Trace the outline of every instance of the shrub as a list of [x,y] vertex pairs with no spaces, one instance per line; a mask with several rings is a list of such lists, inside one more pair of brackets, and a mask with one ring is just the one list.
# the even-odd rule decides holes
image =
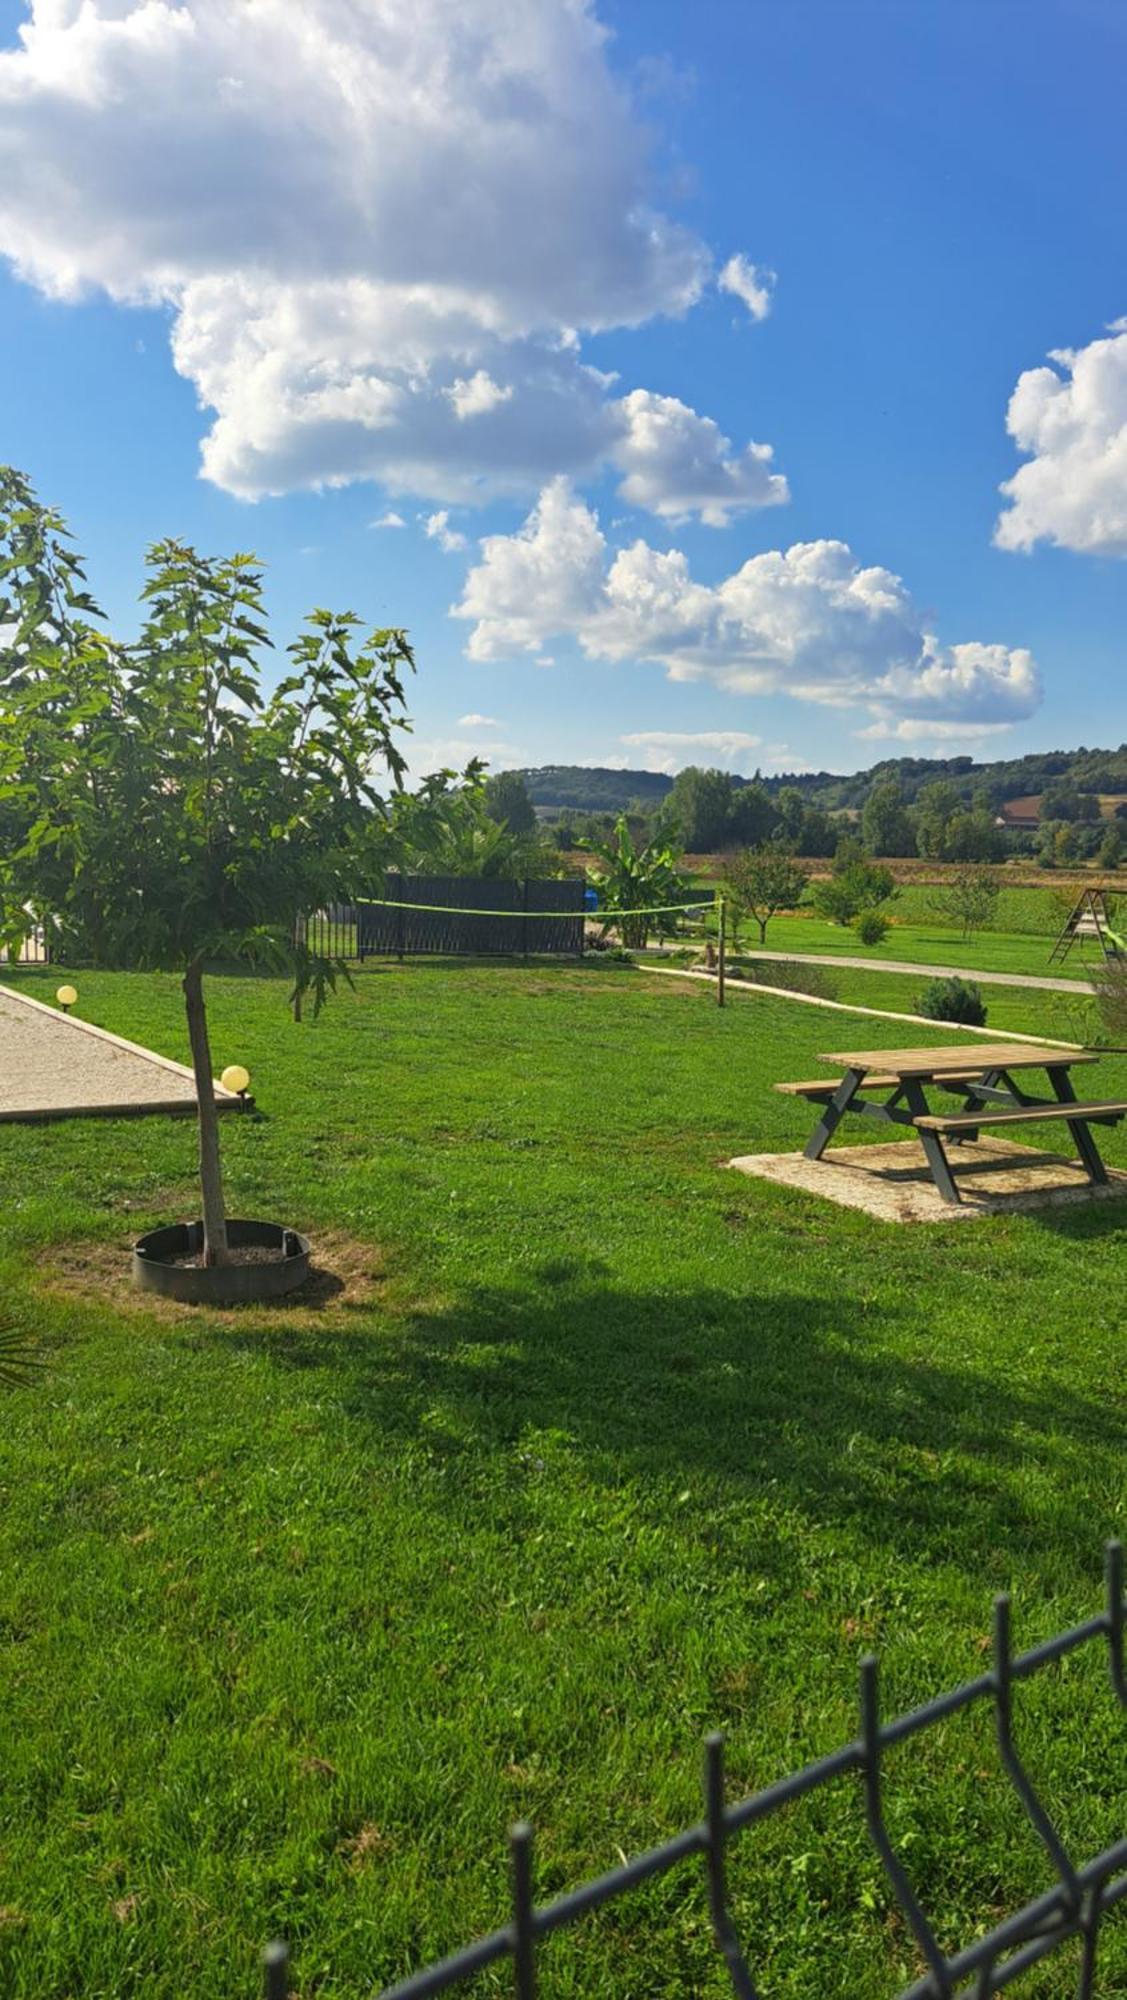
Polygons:
[[987,1010],[977,985],[954,976],[946,979],[937,979],[926,987],[918,1002],[917,1012],[930,1019],[972,1026],[986,1025]]
[[889,923],[879,910],[871,908],[863,911],[855,918],[853,926],[860,942],[866,946],[875,946],[881,943],[886,936],[889,929]]

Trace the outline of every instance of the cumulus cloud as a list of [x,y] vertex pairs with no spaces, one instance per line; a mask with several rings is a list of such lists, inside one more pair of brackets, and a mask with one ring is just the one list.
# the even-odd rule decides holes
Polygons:
[[866,707],[877,720],[908,719],[1008,724],[1031,715],[1040,702],[1039,674],[1029,651],[975,641],[944,648],[930,632],[899,577],[882,567],[862,566],[844,542],[824,540],[758,554],[713,586],[695,581],[683,551],[659,551],[641,539],[612,556],[595,515],[561,478],[547,487],[516,534],[485,537],[453,614],[472,623],[467,652],[478,661],[536,652],[554,635],[572,635],[593,660],[654,660],[677,681],[708,680],[731,692],[765,695],[781,692],[823,705]]
[[424,530],[428,539],[436,540],[443,551],[447,553],[459,552],[467,546],[466,536],[459,531],[451,529],[449,525],[449,514],[447,510],[439,510],[424,518]]
[[770,470],[772,447],[751,442],[737,454],[711,418],[702,417],[678,399],[637,388],[616,405],[624,420],[624,432],[612,456],[624,476],[617,492],[632,505],[673,519],[697,513],[707,525],[725,526],[733,511],[784,503],[790,498],[785,477]]
[[18,45],[0,54],[0,249],[30,283],[60,300],[100,291],[118,301],[170,307],[174,361],[213,418],[202,449],[205,476],[241,497],[369,478],[441,504],[533,491],[554,471],[587,477],[617,465],[645,506],[691,506],[699,488],[711,519],[779,497],[757,446],[733,455],[716,432],[685,437],[665,455],[638,438],[639,416],[582,357],[582,334],[687,312],[709,282],[714,262],[705,243],[654,207],[648,131],[611,67],[591,0],[311,0],[33,0]]
[[691,764],[702,764],[745,773],[749,762],[756,763],[749,753],[762,750],[763,738],[746,732],[721,730],[689,732],[652,730],[624,734],[620,740],[628,750],[642,753],[643,768],[673,774]]
[[375,529],[400,529],[405,528],[406,522],[403,516],[394,510],[388,510],[369,525]]
[[736,253],[724,265],[717,279],[718,288],[741,299],[754,320],[761,321],[767,317],[771,309],[773,289],[776,281],[776,273],[755,265],[742,254]]
[[1107,335],[1080,349],[1057,349],[1049,357],[1052,364],[1023,372],[1008,404],[1007,429],[1028,460],[1000,489],[1010,503],[998,520],[994,539],[1001,548],[1026,551],[1042,539],[1071,550],[1117,556],[1127,556],[1127,319],[1115,322]]
[[500,728],[504,725],[497,719],[483,714],[472,712],[458,718],[458,728]]

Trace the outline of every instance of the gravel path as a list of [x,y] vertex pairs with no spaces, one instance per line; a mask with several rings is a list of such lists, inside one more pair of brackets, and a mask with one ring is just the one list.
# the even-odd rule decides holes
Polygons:
[[[0,985],[0,1121],[146,1109],[189,1113],[195,1108],[193,1075],[187,1068]],[[216,1086],[217,1103],[228,1109],[238,1101]]]
[[932,977],[957,976],[974,982],[1051,991],[1079,995],[1089,990],[1088,983],[1082,979],[1027,975],[882,959],[869,956],[838,954],[814,954],[803,951],[780,952],[758,948],[750,950],[732,947],[733,955],[746,959],[761,959],[779,962],[805,962],[827,967],[841,966],[858,969]]

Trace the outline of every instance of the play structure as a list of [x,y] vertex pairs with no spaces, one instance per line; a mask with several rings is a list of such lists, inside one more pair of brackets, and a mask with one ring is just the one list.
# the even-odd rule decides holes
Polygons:
[[1064,962],[1075,944],[1096,940],[1105,960],[1115,960],[1127,956],[1127,940],[1111,926],[1104,889],[1086,889],[1070,913],[1052,949],[1048,963]]

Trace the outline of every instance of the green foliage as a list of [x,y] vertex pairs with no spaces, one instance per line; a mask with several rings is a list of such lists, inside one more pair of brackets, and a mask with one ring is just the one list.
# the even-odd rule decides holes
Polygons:
[[683,846],[689,853],[713,853],[723,848],[728,837],[733,790],[731,775],[720,770],[689,767],[677,774],[667,802],[668,812],[678,825]]
[[900,786],[894,779],[874,786],[863,808],[861,820],[861,838],[864,849],[869,855],[899,857],[916,855],[917,849],[915,829],[905,806]]
[[795,859],[791,849],[779,842],[766,842],[757,846],[738,850],[724,858],[725,891],[736,917],[749,916],[757,923],[760,944],[765,942],[769,920],[780,910],[797,908],[807,886],[808,874]]
[[156,544],[147,556],[146,619],[138,642],[124,647],[88,620],[97,615],[55,516],[35,504],[21,475],[0,469],[0,549],[6,572],[0,622],[9,626],[0,654],[0,789],[17,828],[0,859],[0,925],[4,942],[15,945],[36,921],[46,926],[58,955],[104,965],[184,967],[192,961],[235,957],[291,967],[298,985],[314,984],[320,1000],[334,968],[294,952],[297,915],[349,892],[377,852],[383,808],[374,780],[381,766],[397,784],[404,767],[394,732],[403,725],[403,671],[414,663],[403,632],[391,629],[364,634],[355,614],[315,610],[288,651],[291,665],[269,694],[262,689],[262,656],[270,644],[263,617],[261,573],[249,555],[212,560],[173,540]]
[[951,821],[961,808],[960,792],[950,780],[938,779],[923,786],[920,790],[917,807],[917,840],[919,853],[928,859],[943,859],[946,852],[947,830]]
[[[635,841],[624,815],[619,816],[612,839],[592,846],[593,864],[588,871],[599,889],[605,909],[623,913],[660,908],[690,900],[690,893],[677,868],[674,848],[654,842],[640,844]],[[615,920],[623,945],[633,950],[644,947],[652,930],[661,935],[674,930],[677,918],[622,915]]]
[[534,823],[531,831],[518,831],[493,815],[489,801],[489,782],[475,761],[461,775],[447,770],[428,776],[415,793],[398,793],[388,821],[388,845],[401,867],[411,873],[487,879],[553,878],[561,873],[558,847]]
[[941,921],[960,927],[963,939],[968,939],[977,932],[995,926],[1001,885],[995,871],[985,866],[966,864],[955,869],[931,893],[931,907]]
[[503,771],[488,777],[484,784],[483,801],[488,815],[506,827],[511,834],[522,835],[532,832],[537,826],[536,812],[523,775],[518,771]]
[[895,894],[895,882],[891,871],[866,860],[858,843],[850,839],[840,843],[830,878],[816,883],[813,894],[815,908],[829,921],[848,926],[863,910],[873,909]]
[[854,918],[852,926],[862,944],[869,947],[876,946],[883,941],[889,931],[889,922],[879,909],[871,908],[862,911]]
[[948,978],[932,980],[920,995],[916,1011],[929,1019],[962,1025],[975,1026],[986,1025],[987,1010],[976,983],[953,976]]
[[997,826],[991,813],[981,808],[972,811],[955,813],[948,821],[942,851],[944,859],[952,862],[973,863],[999,862],[1004,856],[1006,844],[1003,830]]

